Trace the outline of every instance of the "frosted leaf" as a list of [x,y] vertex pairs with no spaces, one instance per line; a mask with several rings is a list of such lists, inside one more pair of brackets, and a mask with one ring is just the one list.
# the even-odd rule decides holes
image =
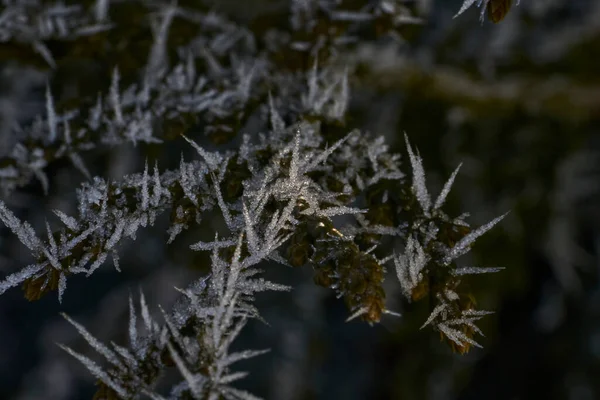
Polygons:
[[107,24],[102,25],[97,25],[78,28],[74,33],[75,36],[88,36],[103,32],[111,29],[113,25]]
[[[455,14],[453,18],[455,18],[462,14],[474,4],[477,3],[477,7],[481,7],[480,16],[480,21],[483,23],[486,11],[489,4],[491,0],[465,0],[461,6],[460,10]],[[517,0],[515,5],[519,6],[520,0]]]
[[162,192],[163,191],[160,178],[160,174],[159,172],[157,163],[155,163],[153,174],[153,190],[151,202],[154,207],[158,206],[161,198]]
[[176,223],[178,224],[174,224],[168,229],[167,233],[169,234],[169,237],[167,241],[167,244],[171,244],[178,235],[184,230],[185,226],[182,224]]
[[132,298],[131,293],[129,295],[129,337],[130,345],[134,350],[138,348],[137,320]]
[[243,378],[247,376],[249,374],[246,372],[237,372],[224,376],[219,379],[219,384],[228,384]]
[[184,139],[194,147],[194,148],[203,159],[209,167],[210,171],[214,171],[218,170],[223,163],[223,157],[217,152],[209,152],[204,149],[195,142],[190,139],[184,135],[182,135]]
[[469,246],[479,237],[489,230],[495,225],[503,219],[508,213],[506,213],[472,231],[465,236],[450,249],[447,253],[444,259],[444,263],[447,265],[455,259],[469,251],[468,250]]
[[39,40],[35,40],[32,44],[35,51],[40,54],[52,69],[56,69],[56,63],[52,54],[46,45],[46,44]]
[[[317,69],[317,62],[316,60],[308,76],[308,94],[302,94],[302,103],[305,109],[318,115],[322,115],[328,118],[341,119],[346,109],[349,98],[348,93],[349,92],[346,78],[347,70],[340,74],[338,71],[324,71],[320,79]],[[321,84],[319,84],[319,80],[321,80]]]
[[495,313],[491,311],[482,310],[468,309],[463,311],[463,316],[477,316],[481,317]]
[[116,66],[113,71],[110,89],[110,100],[113,110],[115,116],[116,124],[120,125],[124,124],[124,121],[120,96],[119,91],[119,78],[120,80],[119,72]]
[[297,182],[300,168],[299,161],[299,152],[301,131],[300,128],[296,128],[294,137],[293,142],[292,155],[290,163],[289,172],[289,177],[292,182],[295,183]]
[[57,121],[56,110],[55,112],[53,97],[51,93],[49,84],[47,82],[46,87],[46,105],[47,121],[49,132],[49,142],[52,143],[56,140],[57,136]]
[[53,257],[54,258],[58,257],[58,249],[56,241],[55,241],[53,233],[47,220],[46,219],[45,223],[48,239],[49,251],[50,253]]
[[346,115],[349,102],[350,98],[349,94],[348,73],[348,68],[346,67],[340,80],[338,85],[339,87],[339,93],[334,99],[330,114],[332,118],[340,120]]
[[474,321],[478,319],[479,318],[458,318],[450,320],[449,320],[444,323],[448,326],[464,325],[468,326],[473,329],[474,332],[482,336],[485,336],[481,330],[474,324]]
[[[361,175],[357,175],[356,178],[356,184],[359,190],[363,191],[365,188],[365,184],[363,180],[360,176]],[[383,204],[387,202],[387,190],[384,194],[384,198],[382,200]]]
[[8,276],[2,281],[0,281],[0,294],[2,294],[7,290],[11,288],[19,285],[23,282],[28,279],[33,278],[44,268],[45,264],[32,264]]
[[59,278],[58,287],[58,299],[59,303],[62,303],[62,298],[65,291],[66,290],[67,282],[65,273],[61,271]]
[[226,400],[262,400],[262,398],[255,396],[248,392],[230,387],[226,387],[222,389],[222,393]]
[[35,232],[29,223],[20,221],[6,206],[4,202],[0,200],[0,218],[9,229],[15,234],[16,234],[20,241],[33,252],[38,252],[43,245],[41,241],[37,236]]
[[437,210],[441,208],[441,207],[444,203],[446,199],[446,198],[450,191],[456,176],[459,170],[462,165],[462,163],[458,165],[458,166],[453,172],[448,180],[445,184],[442,190],[438,196],[434,205],[434,209]]
[[94,107],[90,109],[90,113],[88,119],[88,124],[92,130],[97,130],[100,126],[102,120],[103,110],[102,96],[99,93],[96,99],[96,103]]
[[344,206],[339,206],[335,207],[330,207],[325,209],[321,209],[316,212],[315,215],[323,217],[331,217],[339,215],[349,215],[362,213],[366,213],[368,210],[361,210],[356,208]]
[[427,189],[424,169],[423,168],[421,157],[414,154],[410,146],[407,135],[405,133],[405,141],[409,155],[409,157],[413,172],[413,181],[412,188],[423,211],[427,213],[431,207],[431,200]]
[[98,255],[96,259],[90,266],[86,274],[86,278],[92,275],[105,261],[108,255],[108,253],[104,252]]
[[152,400],[170,400],[155,392],[147,389],[142,389],[142,391],[141,393],[146,395]]
[[478,267],[460,267],[462,268],[457,268],[451,272],[453,275],[458,276],[474,274],[477,274],[492,273],[500,271],[504,269],[503,267],[488,267],[484,268]]
[[197,73],[196,72],[195,63],[195,59],[194,55],[190,52],[187,53],[186,60],[185,71],[188,85],[192,85],[195,82]]
[[356,135],[360,132],[358,130],[354,130],[348,134],[343,138],[339,140],[330,147],[326,149],[318,155],[303,167],[303,171],[306,172],[310,171],[314,169],[321,163],[327,160],[328,157],[336,150],[340,148],[342,144],[349,140],[352,136]]
[[79,273],[86,272],[88,271],[84,268],[87,263],[92,259],[93,255],[94,254],[90,252],[86,252],[75,266],[70,266],[69,270],[74,273]]
[[402,315],[402,314],[391,310],[385,309],[381,312],[384,314],[393,316],[397,317],[401,317]]
[[250,95],[251,84],[255,74],[256,70],[256,66],[254,65],[248,67],[244,64],[241,64],[235,71],[238,76],[239,83],[237,89],[237,94],[239,99],[242,103],[246,103]]
[[357,310],[346,319],[345,322],[350,322],[350,321],[359,317],[362,315],[366,314],[369,310],[369,308],[365,306],[366,307],[362,307]]
[[273,261],[281,265],[288,267],[292,267],[292,265],[288,263],[288,261],[282,256],[276,252],[274,252],[269,255],[268,259]]
[[19,172],[16,168],[12,166],[7,166],[9,167],[0,168],[0,178],[16,178],[19,176]]
[[100,368],[97,364],[88,358],[74,351],[68,347],[61,344],[59,344],[60,347],[82,363],[92,374],[94,376],[100,380],[112,389],[123,398],[128,398],[129,396],[127,390],[112,380],[107,373]]
[[184,361],[170,343],[167,343],[167,347],[172,358],[175,364],[187,383],[195,399],[199,399],[202,397],[202,393],[206,379],[201,375],[197,374],[193,374],[186,366]]
[[129,368],[135,368],[138,364],[137,360],[135,358],[131,352],[127,349],[118,345],[111,341],[111,345],[115,352],[122,358]]
[[269,103],[270,121],[272,130],[276,132],[280,132],[284,130],[285,128],[285,123],[277,111],[274,105],[273,99],[271,95],[271,92],[269,92]]
[[149,186],[149,181],[148,166],[147,159],[145,163],[145,168],[142,177],[141,186],[141,192],[142,200],[141,209],[145,211],[146,210],[148,209],[150,199]]
[[172,339],[174,339],[176,343],[177,344],[182,348],[186,347],[185,346],[183,342],[182,337],[179,332],[179,331],[175,325],[171,318],[159,304],[159,308],[162,314],[168,329],[171,335]]
[[153,44],[148,57],[146,69],[148,73],[152,78],[163,69],[167,67],[168,58],[167,55],[167,43],[169,30],[177,9],[175,5],[166,5],[162,12],[162,21],[158,27],[154,24],[150,25],[153,31],[154,39]]
[[142,291],[140,289],[140,304],[142,319],[146,328],[148,331],[152,330],[152,320],[150,314],[150,312],[146,302],[145,297]]
[[358,12],[339,10],[341,11],[335,11],[331,13],[331,18],[334,20],[354,22],[362,22],[369,21],[373,19],[373,15],[369,13],[365,12]]
[[265,349],[261,350],[246,350],[238,352],[232,353],[223,358],[221,362],[221,368],[227,367],[236,362],[247,359],[255,357],[269,352],[271,349]]
[[463,346],[466,342],[474,346],[481,348],[482,346],[472,339],[467,336],[466,334],[461,331],[451,328],[443,323],[437,325],[439,330],[455,343],[460,346]]
[[119,263],[119,257],[117,252],[113,250],[111,253],[114,267],[117,272],[121,272],[120,266]]
[[118,220],[117,224],[115,227],[113,232],[109,238],[105,245],[105,250],[110,250],[121,240],[123,232],[128,222],[126,219],[123,218]]
[[459,295],[454,291],[449,289],[444,289],[444,294],[447,299],[451,301],[455,301],[459,299]]
[[212,174],[212,178],[215,194],[217,198],[218,204],[223,216],[227,226],[230,230],[234,230],[233,221],[229,209],[225,203],[222,194],[219,184],[221,181],[216,178],[215,174]]
[[192,179],[193,179],[188,171],[188,165],[184,161],[182,155],[180,162],[180,176],[179,181],[182,188],[187,198],[198,208],[198,202],[192,186]]
[[65,247],[66,251],[70,250],[76,246],[84,240],[96,230],[98,229],[98,226],[91,226],[80,234],[75,237],[68,242]]
[[94,10],[94,16],[97,22],[101,22],[107,19],[110,2],[110,0],[97,0],[95,1]]
[[318,75],[318,61],[316,57],[312,68],[309,74],[308,81],[308,94],[303,98],[303,102],[306,108],[312,108],[319,90],[318,81],[317,83]]
[[404,254],[394,258],[394,262],[396,267],[396,273],[404,294],[409,300],[412,296],[412,291],[420,282],[423,278],[422,271],[426,266],[429,261],[429,257],[419,242],[411,236],[408,237]]
[[222,248],[229,247],[235,244],[236,242],[232,240],[224,240],[220,241],[216,240],[212,242],[204,242],[200,241],[194,244],[190,245],[190,249],[198,251],[204,251],[218,249]]
[[245,282],[239,283],[239,291],[245,291],[249,293],[259,292],[266,291],[287,291],[291,290],[291,287],[286,285],[278,284],[268,281],[263,278],[251,280],[246,280]]
[[106,346],[99,341],[92,335],[81,325],[73,320],[67,315],[63,313],[61,313],[62,316],[77,329],[77,330],[88,343],[91,346],[99,353],[102,355],[113,365],[120,368],[123,368],[123,364],[119,360],[116,354]]
[[70,145],[72,140],[71,137],[71,135],[69,121],[65,119],[63,122],[63,135],[65,144]]
[[426,321],[420,328],[421,329],[422,329],[431,323],[436,318],[441,314],[447,309],[448,305],[447,303],[441,303],[435,307]]
[[32,171],[42,186],[43,191],[45,196],[46,195],[48,194],[49,186],[49,181],[47,176],[43,170],[41,168],[43,167],[36,167],[30,166]]
[[477,7],[481,6],[482,2],[486,1],[486,5],[489,0],[464,0],[464,1],[459,10],[453,17],[454,18],[455,18],[462,14],[474,4],[477,2]]
[[124,229],[124,235],[133,239],[134,240],[136,239],[137,231],[141,224],[141,226],[145,226],[146,224],[145,225],[146,218],[145,218],[141,216],[135,216],[132,218],[130,218]]
[[452,220],[452,224],[466,227],[470,227],[470,225],[464,220],[470,216],[470,213],[466,212],[465,212]]
[[68,157],[75,168],[79,171],[89,180],[91,179],[91,175],[84,162],[80,155],[76,153],[72,152],[70,152]]
[[243,202],[243,212],[245,223],[245,227],[248,244],[249,249],[251,253],[255,253],[258,248],[258,238],[254,230],[254,226],[247,208],[245,202]]
[[235,284],[237,278],[236,274],[230,274],[228,278],[227,288],[220,300],[220,304],[216,309],[215,318],[213,322],[213,342],[216,346],[218,352],[223,352],[227,350],[229,343],[226,339],[227,337],[226,328],[232,325],[234,321],[234,315],[240,304],[238,300],[240,296],[240,292],[231,287],[231,283]]

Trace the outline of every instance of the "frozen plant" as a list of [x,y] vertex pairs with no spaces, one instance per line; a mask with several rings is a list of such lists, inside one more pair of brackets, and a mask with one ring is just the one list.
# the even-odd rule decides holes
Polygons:
[[[185,8],[174,3],[151,2],[135,5],[151,26],[152,40],[146,60],[131,71],[115,62],[100,93],[83,93],[78,107],[63,105],[48,85],[44,114],[26,126],[14,126],[17,143],[0,167],[0,182],[6,198],[35,176],[47,193],[51,184],[44,170],[54,161],[66,156],[87,179],[77,190],[77,215],[55,210],[60,226],[45,223],[45,239],[32,225],[17,218],[4,201],[0,200],[0,219],[30,251],[34,262],[0,280],[0,294],[19,285],[31,301],[56,290],[59,302],[67,295],[67,284],[75,273],[90,277],[109,260],[120,271],[120,246],[166,214],[171,215],[164,242],[170,244],[209,216],[220,215],[226,232],[215,233],[213,241],[197,241],[189,250],[210,252],[211,272],[181,290],[181,299],[157,321],[153,319],[144,295],[140,293],[139,314],[130,297],[129,345],[104,345],[72,318],[65,316],[91,346],[106,359],[104,367],[65,344],[60,346],[80,361],[101,383],[96,399],[136,399],[144,395],[153,399],[253,399],[257,397],[231,385],[246,374],[231,370],[234,362],[260,355],[264,350],[231,351],[231,346],[249,319],[262,318],[254,303],[256,293],[294,289],[261,278],[266,261],[292,267],[312,266],[316,284],[333,290],[348,308],[349,320],[357,318],[374,325],[385,314],[399,314],[387,308],[383,284],[387,264],[393,262],[402,292],[410,302],[429,296],[435,302],[432,313],[423,325],[437,330],[461,354],[478,345],[473,336],[481,332],[474,323],[489,312],[475,309],[468,294],[459,288],[462,275],[496,271],[500,269],[458,266],[457,259],[468,251],[476,239],[501,220],[501,216],[483,226],[472,230],[463,216],[449,217],[442,209],[459,169],[455,170],[435,201],[430,198],[421,157],[406,140],[408,163],[390,151],[383,138],[347,126],[352,70],[336,64],[337,56],[357,42],[362,32],[370,26],[391,31],[403,23],[414,23],[404,8],[386,2],[345,10],[343,2],[319,1],[293,1],[289,11],[290,26],[243,27],[210,10]],[[140,172],[109,180],[89,173],[84,154],[104,146],[112,147],[143,142],[164,148],[170,140],[185,140],[197,153],[190,161],[181,156],[178,169],[165,169],[150,160]],[[116,9],[129,2],[96,1],[94,14],[99,22],[119,19]],[[209,150],[191,127],[202,122],[206,136],[218,145],[240,138],[238,148]],[[158,392],[157,385],[166,370],[175,367],[183,378],[167,394]],[[405,244],[402,250],[380,246],[385,236],[399,237]],[[177,39],[170,49],[172,30],[185,23],[192,35]],[[43,57],[52,68],[60,68],[61,60],[46,50]],[[7,11],[22,12],[22,4],[7,2]],[[252,134],[245,131],[251,120],[260,126]],[[80,36],[69,36],[69,46],[78,47]],[[103,30],[87,28],[89,35],[107,35]],[[128,59],[107,44],[109,54]],[[138,314],[143,321],[144,333],[138,332]],[[40,5],[26,3],[40,13],[46,9]],[[46,37],[32,35],[33,44]],[[312,29],[320,23],[328,29]],[[336,217],[345,217],[343,227]]]

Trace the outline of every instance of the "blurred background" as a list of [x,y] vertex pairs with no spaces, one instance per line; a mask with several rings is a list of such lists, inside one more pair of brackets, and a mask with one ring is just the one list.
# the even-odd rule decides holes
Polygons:
[[[466,281],[482,309],[497,311],[478,324],[486,336],[478,340],[485,348],[457,355],[430,330],[418,330],[431,310],[426,303],[404,304],[393,271],[388,271],[387,307],[402,312],[402,318],[385,317],[381,324],[371,327],[360,322],[344,323],[348,311],[332,292],[314,285],[310,269],[267,268],[272,279],[295,286],[293,292],[261,295],[257,303],[269,325],[254,321],[237,344],[240,348],[272,348],[271,352],[239,365],[252,373],[239,385],[266,399],[526,399],[533,398],[583,400],[600,398],[600,4],[594,0],[521,0],[500,23],[480,22],[476,7],[453,19],[462,0],[416,0],[404,3],[424,22],[402,26],[399,38],[358,46],[339,60],[351,67],[351,125],[385,137],[395,152],[405,155],[404,131],[423,157],[431,192],[435,195],[459,162],[463,164],[447,203],[451,216],[470,211],[470,222],[476,227],[509,210],[511,214],[478,241],[471,252],[458,262],[465,265],[506,267],[501,273],[477,276]],[[95,392],[91,376],[54,343],[63,343],[90,355],[78,334],[58,313],[66,312],[104,341],[125,342],[129,293],[144,289],[154,312],[174,302],[178,288],[202,274],[203,267],[189,257],[188,244],[198,240],[192,231],[167,247],[165,233],[169,219],[164,219],[121,248],[122,274],[106,267],[91,280],[74,277],[60,306],[53,294],[30,304],[17,288],[0,296],[0,399],[37,400],[88,400]],[[47,73],[15,62],[0,57],[0,157],[12,147],[10,128],[12,121],[26,122],[43,111]],[[49,165],[50,193],[45,197],[38,181],[11,194],[9,206],[37,227],[57,208],[71,214],[75,208],[75,188],[85,179],[65,161]],[[87,158],[92,174],[116,179],[126,173],[141,172],[148,149],[143,146],[111,148]],[[4,228],[0,229],[0,269],[6,274],[27,263],[28,251]],[[178,166],[181,151],[192,158],[186,144],[176,140],[158,160],[164,169]],[[249,15],[237,1],[215,2],[214,10]],[[278,7],[270,0],[255,3],[270,9]]]

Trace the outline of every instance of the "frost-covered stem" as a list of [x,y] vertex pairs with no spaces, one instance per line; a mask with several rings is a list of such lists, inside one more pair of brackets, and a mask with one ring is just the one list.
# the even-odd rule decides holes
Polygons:
[[600,105],[600,86],[591,84],[583,86],[564,77],[549,78],[541,80],[533,77],[518,75],[503,77],[502,83],[475,79],[459,69],[443,66],[438,66],[426,71],[414,61],[399,57],[396,62],[387,63],[382,66],[375,63],[379,56],[369,51],[363,56],[350,55],[345,61],[353,65],[361,65],[365,76],[357,83],[361,87],[365,87],[388,91],[395,90],[409,93],[417,98],[424,96],[430,101],[456,105],[475,113],[482,118],[495,116],[501,110],[509,115],[516,110],[523,110],[530,115],[540,118],[546,117],[568,125],[585,123],[596,117],[595,111]]
[[[172,225],[169,231],[171,241],[182,231],[199,219],[204,212],[208,212],[220,204],[237,200],[242,186],[240,178],[248,175],[247,164],[234,162],[225,162],[221,156],[216,157],[198,148],[205,162],[182,163],[179,171],[168,171],[160,174],[155,166],[153,173],[146,172],[129,176],[121,182],[108,183],[98,178],[92,183],[85,183],[79,193],[80,204],[78,218],[68,217],[60,212],[59,216],[66,227],[50,234],[51,239],[59,243],[54,262],[43,252],[37,254],[37,265],[42,267],[26,279],[27,298],[34,299],[57,287],[57,272],[65,274],[85,272],[89,276],[105,261],[108,255],[112,255],[118,268],[117,244],[126,237],[134,238],[138,228],[151,224],[159,214],[171,210]],[[393,159],[384,153],[376,156],[367,138],[355,133],[342,146],[357,154],[363,154],[365,163],[382,163],[380,174],[388,168],[390,177],[400,176],[393,163]],[[330,156],[315,159],[330,168],[347,169],[350,160],[338,156],[333,147],[324,154],[334,153]],[[248,156],[254,163],[269,145],[268,141],[256,147]],[[225,184],[217,183],[225,188],[221,200],[215,191],[215,179],[218,174]],[[344,194],[343,199],[349,205],[357,193]],[[368,182],[376,177],[368,174],[354,179]],[[259,162],[264,168],[271,163],[279,163],[276,158]],[[326,178],[312,184],[327,185]],[[52,247],[50,238],[41,248]],[[241,155],[233,153],[229,159],[234,160]],[[309,149],[300,149],[304,152]]]

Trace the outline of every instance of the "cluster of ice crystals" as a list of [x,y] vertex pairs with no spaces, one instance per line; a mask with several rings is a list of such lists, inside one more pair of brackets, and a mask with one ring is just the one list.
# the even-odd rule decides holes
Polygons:
[[[448,247],[441,243],[437,243],[437,237],[440,228],[434,223],[434,218],[456,226],[468,226],[463,216],[451,220],[441,209],[449,193],[460,167],[458,166],[444,185],[435,202],[431,200],[426,184],[426,179],[421,157],[413,151],[405,135],[406,146],[413,174],[412,185],[412,190],[421,209],[422,216],[415,221],[409,228],[409,234],[406,241],[404,254],[394,257],[397,276],[405,296],[410,300],[414,290],[423,278],[423,272],[431,259],[424,248],[434,242],[442,252],[441,260],[433,260],[442,268],[451,268],[451,274],[456,277],[465,275],[497,272],[503,268],[458,267],[450,265],[458,258],[468,252],[475,240],[489,230],[504,218],[506,214],[500,216],[466,234],[452,246]],[[460,325],[464,325],[481,334],[480,330],[474,326],[474,322],[489,312],[471,310],[463,311],[458,317],[452,303],[460,299],[454,288],[446,287],[442,293],[436,293],[438,303],[423,326],[432,325],[460,347],[466,344],[480,346],[459,329]]]
[[412,291],[420,282],[423,278],[422,271],[429,260],[429,256],[425,252],[420,243],[411,236],[409,236],[406,245],[405,253],[394,258],[394,262],[396,267],[396,273],[404,294],[407,298],[411,298]]
[[110,22],[106,19],[108,6],[108,2],[104,0],[97,0],[95,12],[91,12],[78,5],[66,5],[62,2],[56,2],[52,4],[36,0],[31,1],[3,0],[2,5],[3,9],[0,13],[0,43],[11,41],[23,42],[31,44],[35,51],[39,53],[52,68],[56,66],[54,58],[44,41],[55,38],[68,39],[91,35],[107,30],[111,28]]

